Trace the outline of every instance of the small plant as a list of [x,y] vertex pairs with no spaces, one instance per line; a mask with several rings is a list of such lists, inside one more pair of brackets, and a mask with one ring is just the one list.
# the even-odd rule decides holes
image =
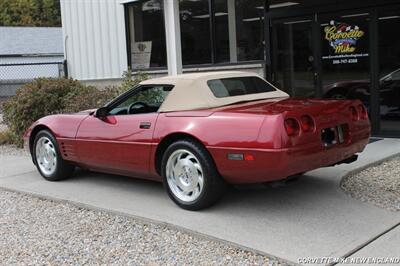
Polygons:
[[100,90],[95,87],[91,86],[87,86],[78,91],[74,91],[69,94],[65,96],[65,106],[62,113],[73,113],[85,110],[91,109],[95,109],[105,105],[108,102],[114,98],[118,93],[115,87],[107,88],[103,90]]
[[6,130],[0,131],[0,145],[11,144],[13,144],[17,142],[17,138],[14,133],[10,130],[8,129],[4,129]]
[[143,81],[149,79],[148,74],[141,72],[140,71],[135,74],[134,75],[131,69],[127,69],[129,70],[123,72],[123,78],[122,83],[120,87],[118,87],[118,90],[119,94],[123,93],[131,89],[138,84]]

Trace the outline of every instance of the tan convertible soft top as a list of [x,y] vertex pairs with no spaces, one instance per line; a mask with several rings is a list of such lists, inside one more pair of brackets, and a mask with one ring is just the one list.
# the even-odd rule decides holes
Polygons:
[[271,92],[253,94],[234,96],[219,98],[215,97],[211,90],[208,86],[207,81],[217,79],[236,77],[260,77],[254,73],[233,71],[227,72],[209,72],[189,74],[185,74],[160,78],[151,79],[141,82],[142,85],[154,85],[158,84],[163,85],[173,85],[174,87],[160,107],[159,112],[187,111],[189,110],[204,109],[223,106],[238,102],[283,97],[289,97],[286,93],[277,89]]

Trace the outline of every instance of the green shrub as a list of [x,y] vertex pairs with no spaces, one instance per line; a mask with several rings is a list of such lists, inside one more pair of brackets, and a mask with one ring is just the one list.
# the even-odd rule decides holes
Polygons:
[[[119,95],[131,89],[142,81],[148,79],[148,74],[141,72],[139,72],[133,75],[131,70],[123,72],[123,78],[121,86],[116,86],[108,87],[102,90],[100,90],[92,86],[87,86],[80,90],[70,94],[68,96],[65,100],[67,104],[65,107],[64,112],[71,113],[89,109],[94,109],[103,106],[110,101]],[[149,98],[153,98],[155,95],[149,95]],[[139,100],[145,100],[144,98]]]
[[16,137],[16,136],[11,130],[7,129],[0,131],[0,145],[9,144],[13,144],[17,142]]
[[95,109],[103,106],[111,100],[118,94],[117,89],[113,87],[104,89],[105,90],[100,90],[95,87],[91,86],[87,86],[78,91],[75,91],[67,95],[65,99],[65,106],[62,113],[72,113],[81,111],[89,109]]
[[3,107],[4,114],[3,118],[5,123],[12,132],[15,133],[19,140],[17,144],[22,144],[22,136],[26,129],[36,120],[44,116],[58,113],[62,113],[66,105],[66,100],[69,94],[73,94],[83,89],[85,87],[77,81],[70,79],[45,79],[41,78],[33,81],[33,82],[26,84],[16,91],[16,95],[5,102]]
[[140,71],[135,74],[134,75],[130,69],[128,69],[128,70],[124,72],[122,77],[123,77],[122,83],[120,87],[117,87],[117,90],[118,94],[121,94],[129,90],[141,82],[148,79],[149,78],[147,73],[141,72]]
[[17,145],[22,146],[22,137],[26,129],[35,121],[40,118],[51,114],[66,113],[71,113],[103,106],[118,95],[130,89],[143,80],[147,79],[147,75],[142,72],[132,76],[132,72],[129,70],[124,72],[122,85],[118,87],[110,87],[103,90],[100,90],[92,86],[86,86],[75,80],[62,78],[61,79],[47,78],[41,78],[25,85],[18,89],[16,95],[7,100],[3,105],[3,120],[15,137],[13,138]]
[[8,99],[4,97],[0,97],[0,112],[1,114],[3,112],[3,108],[4,102]]

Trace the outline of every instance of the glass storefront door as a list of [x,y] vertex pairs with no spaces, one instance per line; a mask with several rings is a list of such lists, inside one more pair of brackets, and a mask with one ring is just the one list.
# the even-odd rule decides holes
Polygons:
[[370,15],[366,12],[358,13],[327,14],[320,17],[321,45],[322,57],[321,55],[322,65],[322,69],[321,73],[322,81],[322,98],[347,99],[360,99],[366,106],[369,111],[371,108],[370,77],[370,58],[369,31]]
[[392,10],[379,12],[378,21],[378,37],[379,71],[380,75],[379,84],[380,125],[380,128],[382,132],[390,134],[395,134],[400,132],[400,39],[397,32],[400,27],[400,8]]
[[400,5],[382,6],[349,9],[348,11],[335,11],[335,7],[328,11],[321,12],[316,8],[312,10],[312,15],[304,16],[300,12],[294,11],[296,6],[285,5],[286,10],[292,9],[291,13],[292,17],[283,18],[287,13],[271,7],[271,36],[272,80],[274,84],[294,97],[318,97],[326,99],[360,99],[367,108],[371,121],[374,134],[385,136],[399,136],[400,132],[400,38],[397,32],[400,27]]
[[305,18],[299,18],[297,19],[275,21],[272,28],[274,53],[273,54],[274,76],[273,80],[275,85],[289,94],[294,97],[316,97],[315,67],[312,26],[312,20]]

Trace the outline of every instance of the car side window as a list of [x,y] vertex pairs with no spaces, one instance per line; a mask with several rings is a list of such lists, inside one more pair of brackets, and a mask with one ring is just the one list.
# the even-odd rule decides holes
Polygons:
[[400,70],[399,70],[395,72],[394,72],[392,76],[392,80],[395,81],[400,81]]
[[157,112],[161,105],[164,101],[171,90],[172,90],[172,86],[162,85],[155,85],[153,86],[144,86],[139,88],[132,94],[113,107],[109,112],[110,115],[122,115],[135,114],[150,113]]
[[209,80],[207,83],[210,89],[216,98],[222,98],[243,95],[247,95],[261,93],[276,91],[274,87],[267,82],[258,77],[254,77],[250,76],[251,77],[237,77],[218,79]]

